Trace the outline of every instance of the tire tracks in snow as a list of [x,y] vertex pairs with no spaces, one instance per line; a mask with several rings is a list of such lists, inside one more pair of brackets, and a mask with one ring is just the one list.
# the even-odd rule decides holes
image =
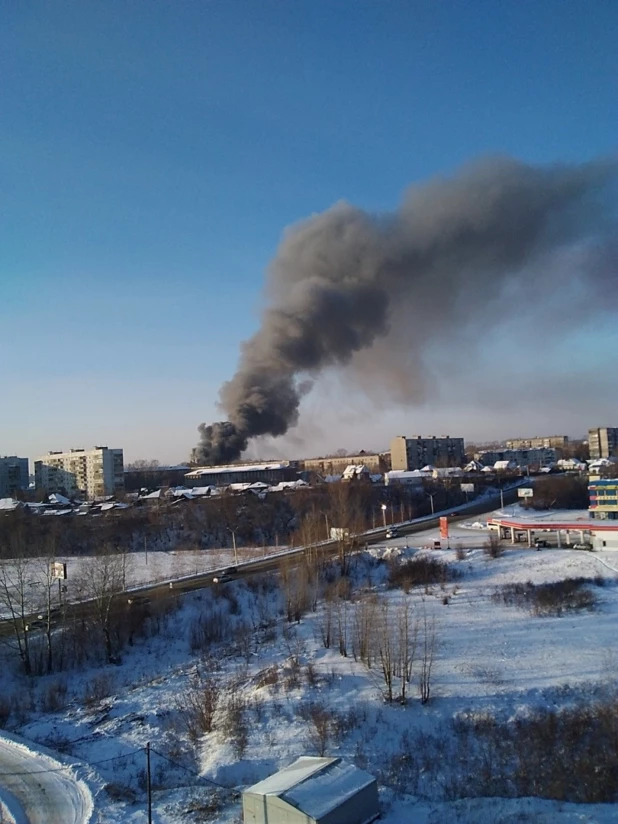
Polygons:
[[21,824],[87,824],[91,821],[93,810],[93,798],[87,785],[75,775],[73,766],[62,762],[36,749],[32,745],[13,736],[2,734],[0,738],[0,797],[6,793],[7,806],[14,818]]

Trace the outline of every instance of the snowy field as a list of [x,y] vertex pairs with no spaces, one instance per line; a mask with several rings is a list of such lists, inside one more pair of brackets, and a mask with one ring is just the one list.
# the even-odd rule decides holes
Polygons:
[[[41,692],[60,680],[66,688],[66,698],[55,712],[43,712],[35,695],[30,710],[10,722],[13,730],[34,741],[55,747],[92,766],[99,824],[146,822],[144,792],[145,744],[153,746],[154,804],[156,824],[178,824],[197,820],[234,824],[240,820],[240,801],[221,787],[213,795],[203,779],[238,790],[263,778],[302,755],[317,754],[315,729],[307,719],[309,706],[325,706],[338,720],[337,732],[330,733],[325,752],[352,760],[375,775],[387,777],[387,766],[414,734],[437,735],[452,718],[493,716],[505,722],[528,717],[535,709],[558,708],[592,702],[614,685],[618,664],[618,554],[570,550],[533,550],[504,546],[504,555],[491,559],[482,548],[489,536],[483,521],[470,520],[451,527],[450,549],[426,550],[440,534],[434,529],[369,549],[353,563],[352,576],[365,591],[380,594],[395,607],[407,601],[415,614],[435,620],[438,638],[430,701],[422,706],[412,685],[407,705],[384,703],[379,673],[323,644],[324,603],[290,626],[278,609],[273,620],[265,620],[280,596],[269,584],[250,586],[245,580],[226,585],[224,595],[208,590],[184,596],[178,608],[161,619],[159,633],[125,650],[122,665],[40,679],[35,687]],[[381,781],[384,824],[472,822],[600,822],[618,821],[618,805],[569,803],[535,798],[453,798],[422,775],[415,796]],[[578,577],[598,580],[596,609],[541,616],[491,597],[505,584],[540,584]],[[446,583],[413,588],[407,593],[386,587],[387,558],[428,556],[446,562],[458,574]],[[223,689],[211,732],[201,732],[191,740],[180,709],[193,687],[214,675]],[[228,625],[236,627],[233,643],[196,646],[196,626],[214,623],[217,609]],[[239,701],[246,724],[242,748],[220,707]],[[24,689],[16,675],[12,688],[7,677],[5,691]]]

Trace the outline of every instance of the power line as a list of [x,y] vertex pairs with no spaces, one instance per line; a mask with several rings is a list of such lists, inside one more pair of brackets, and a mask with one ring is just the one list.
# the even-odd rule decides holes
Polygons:
[[[0,778],[8,777],[45,774],[58,772],[64,770],[82,766],[83,765],[79,764],[68,764],[55,768],[51,768],[40,770],[33,770],[21,772],[7,773],[0,773]],[[136,754],[144,752],[144,748],[140,748],[133,751],[112,757],[95,761],[84,762],[83,766],[87,766],[121,760],[132,756]]]
[[216,782],[201,775],[196,771],[164,755],[151,747],[151,752],[154,753],[178,768],[182,769],[198,778],[198,779],[216,787],[238,796],[242,795],[239,791],[231,787]]

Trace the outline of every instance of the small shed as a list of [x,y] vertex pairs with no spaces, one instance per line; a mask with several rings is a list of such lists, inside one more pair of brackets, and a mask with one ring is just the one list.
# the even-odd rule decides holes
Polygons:
[[374,777],[339,758],[319,757],[301,757],[284,769],[247,789],[243,793],[243,824],[369,824],[379,816],[377,783]]

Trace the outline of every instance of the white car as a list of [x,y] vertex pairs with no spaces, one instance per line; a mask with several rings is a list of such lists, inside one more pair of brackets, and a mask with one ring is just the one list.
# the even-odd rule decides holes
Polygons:
[[386,538],[389,539],[398,537],[399,534],[397,529],[395,528],[388,528],[386,532]]

